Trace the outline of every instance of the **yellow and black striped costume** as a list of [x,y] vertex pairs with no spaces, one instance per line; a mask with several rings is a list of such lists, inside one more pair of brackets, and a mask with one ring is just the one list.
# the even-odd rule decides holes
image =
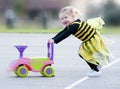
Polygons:
[[109,55],[109,53],[104,44],[102,38],[100,34],[96,29],[91,27],[89,24],[78,19],[79,20],[77,20],[72,23],[71,24],[69,27],[64,27],[66,28],[59,33],[53,38],[56,44],[57,43],[58,43],[72,34],[76,37],[82,41],[82,43],[79,50],[79,55],[87,62],[92,64],[97,65],[101,64],[102,65],[107,63],[108,62],[108,58],[107,58]]

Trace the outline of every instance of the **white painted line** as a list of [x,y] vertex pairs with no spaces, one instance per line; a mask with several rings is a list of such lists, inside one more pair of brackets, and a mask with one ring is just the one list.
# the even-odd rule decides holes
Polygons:
[[77,81],[69,86],[63,89],[70,89],[77,85],[81,83],[89,78],[87,75],[86,77],[84,77],[81,79]]
[[120,57],[119,59],[117,59],[104,67],[101,69],[105,69],[111,66],[120,61]]
[[[77,85],[85,81],[86,80],[90,78],[87,76],[86,76],[81,79],[75,82],[67,87],[63,88],[66,89],[71,89]],[[105,69],[120,61],[120,57],[119,59],[117,59],[104,67],[101,69]]]

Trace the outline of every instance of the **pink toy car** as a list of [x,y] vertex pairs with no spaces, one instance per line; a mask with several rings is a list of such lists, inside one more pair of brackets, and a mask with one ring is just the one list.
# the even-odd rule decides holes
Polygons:
[[49,44],[48,42],[47,46],[48,50],[48,54],[47,57],[37,58],[31,58],[23,57],[23,54],[24,50],[28,47],[26,46],[15,46],[18,50],[20,54],[18,59],[12,61],[12,62],[9,66],[10,71],[14,71],[15,74],[20,77],[25,77],[27,76],[29,71],[36,72],[40,72],[43,76],[47,77],[51,77],[54,76],[54,67],[53,69],[52,64],[54,64],[53,58],[54,50],[54,46],[53,44]]

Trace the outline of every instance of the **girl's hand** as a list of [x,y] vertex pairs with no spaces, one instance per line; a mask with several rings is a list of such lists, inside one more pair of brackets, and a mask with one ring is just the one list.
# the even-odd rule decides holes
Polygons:
[[48,43],[52,43],[50,44],[55,43],[53,39],[49,39],[48,42]]

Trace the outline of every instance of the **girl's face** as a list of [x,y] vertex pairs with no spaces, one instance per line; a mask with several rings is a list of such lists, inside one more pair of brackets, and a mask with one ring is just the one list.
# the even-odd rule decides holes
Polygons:
[[60,14],[59,16],[60,20],[63,25],[68,26],[74,21],[74,16],[73,16],[66,14]]

